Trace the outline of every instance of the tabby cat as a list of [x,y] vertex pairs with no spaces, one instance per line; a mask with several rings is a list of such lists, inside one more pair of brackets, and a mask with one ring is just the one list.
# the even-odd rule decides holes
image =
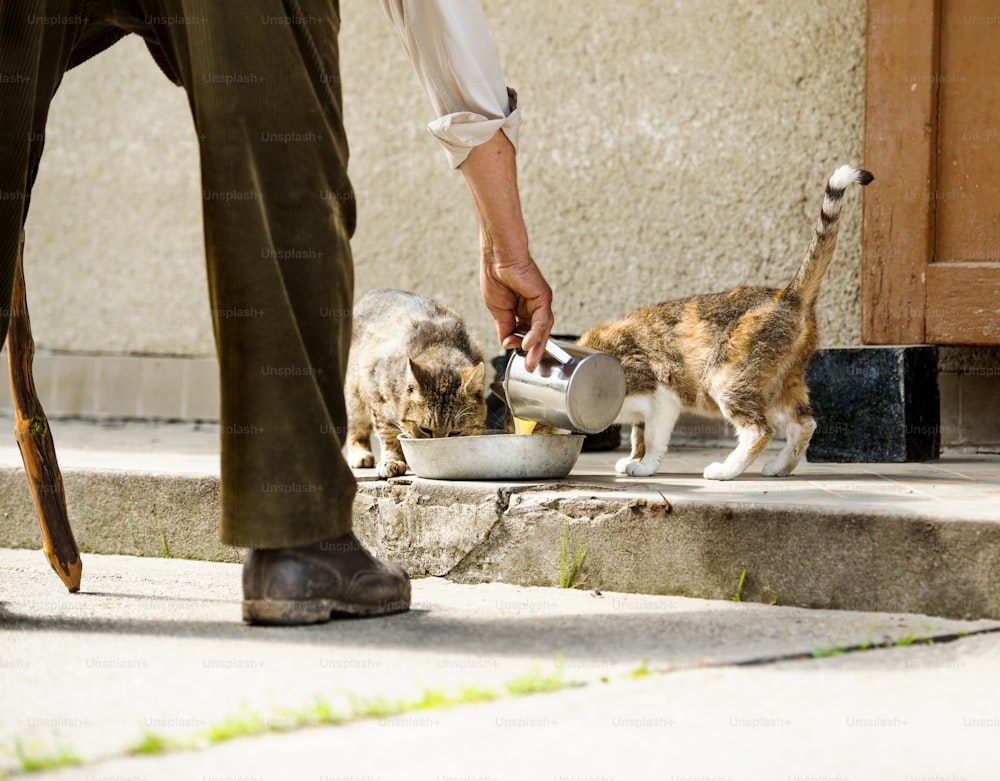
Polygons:
[[815,308],[821,281],[834,253],[844,191],[853,183],[865,186],[874,179],[870,172],[843,165],[829,179],[811,243],[795,276],[784,290],[746,285],[727,292],[673,300],[634,310],[619,320],[601,323],[582,334],[579,344],[611,354],[621,361],[626,379],[626,398],[617,422],[632,424],[630,455],[616,463],[617,472],[634,476],[654,475],[667,449],[673,428],[682,411],[725,418],[735,429],[739,444],[724,461],[710,464],[703,473],[707,479],[726,480],[739,476],[769,444],[776,429],[783,432],[787,444],[762,468],[765,476],[787,476],[797,467],[815,429],[805,379],[806,367],[818,344]]
[[414,438],[443,437],[482,434],[486,417],[484,390],[485,364],[458,313],[420,295],[398,290],[385,289],[369,292],[358,301],[354,311],[352,342],[346,380],[346,395],[348,415],[348,457],[351,467],[375,466],[370,437],[374,426],[382,449],[376,472],[382,479],[402,475],[408,468],[398,439],[401,434]]

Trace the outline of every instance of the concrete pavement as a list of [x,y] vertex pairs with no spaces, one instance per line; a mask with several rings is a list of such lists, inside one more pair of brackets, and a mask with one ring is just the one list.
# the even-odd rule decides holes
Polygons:
[[[612,466],[623,451],[584,453],[567,480],[457,483],[404,476],[387,482],[376,479],[373,470],[357,470],[360,482],[355,511],[355,530],[379,554],[398,560],[412,576],[440,575],[458,583],[501,582],[532,586],[558,586],[564,559],[584,555],[573,583],[614,591],[729,599],[739,586],[743,600],[807,607],[922,613],[960,618],[1000,617],[1000,454],[950,451],[934,462],[901,464],[803,463],[791,478],[761,478],[759,463],[737,480],[722,483],[701,479],[703,467],[733,446],[728,441],[673,448],[653,478],[616,476]],[[82,551],[239,562],[243,553],[218,542],[218,427],[152,423],[102,424],[56,419],[51,424],[64,477],[71,521]],[[41,540],[13,437],[0,440],[0,547],[37,547]]]
[[[76,765],[34,773],[32,778],[96,779],[589,779],[824,779],[962,780],[998,778],[994,747],[1000,726],[1000,582],[1000,456],[955,451],[927,464],[804,464],[793,479],[765,480],[755,471],[733,483],[706,482],[698,475],[729,443],[675,448],[656,477],[639,480],[615,476],[610,466],[620,453],[585,453],[564,482],[448,483],[405,477],[386,482],[361,469],[355,527],[377,550],[404,563],[414,577],[414,610],[403,616],[292,629],[256,629],[240,624],[239,551],[218,544],[218,427],[162,424],[101,424],[57,420],[52,423],[75,533],[85,555],[82,593],[69,595],[39,552],[37,525],[12,437],[0,448],[0,773],[19,775],[30,766],[72,755]],[[556,589],[563,563],[584,551],[573,589]],[[340,726],[310,726],[322,712],[346,717]],[[135,755],[169,741],[192,749]],[[526,696],[511,691],[535,688],[555,690]]]
[[[969,780],[997,778],[1000,673],[1000,622],[960,621],[918,615],[815,610],[728,601],[491,584],[457,584],[441,578],[415,579],[413,611],[405,615],[300,628],[253,628],[239,622],[239,565],[228,563],[90,555],[83,591],[68,595],[37,550],[0,550],[0,743],[4,771],[20,776],[14,753],[39,758],[72,753],[82,764],[30,775],[39,779],[546,779],[761,779]],[[372,704],[433,699],[429,691],[456,699],[470,685],[501,694],[497,699],[386,715]],[[370,715],[333,726],[290,728],[317,700],[344,711],[367,709]],[[127,749],[163,735],[203,748],[135,757]],[[215,742],[204,737],[210,730],[250,723],[253,736]],[[556,692],[514,695],[505,686],[519,680],[529,688],[555,682]]]

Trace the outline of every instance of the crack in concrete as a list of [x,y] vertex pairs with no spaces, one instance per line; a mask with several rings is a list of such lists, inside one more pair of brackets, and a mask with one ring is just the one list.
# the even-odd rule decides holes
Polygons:
[[[916,646],[929,646],[954,642],[970,637],[1000,633],[1000,626],[977,630],[916,637],[905,643],[901,642],[905,638],[844,646],[836,646],[826,649],[777,655],[732,662],[707,663],[697,666],[706,668],[719,667],[746,667],[761,666],[791,661],[812,660],[876,650],[901,649]],[[675,671],[684,668],[671,668]]]
[[453,573],[464,565],[466,561],[479,552],[481,548],[488,544],[496,531],[502,524],[506,513],[510,505],[511,496],[514,492],[510,487],[499,487],[495,495],[495,520],[481,540],[474,545],[440,577],[449,578]]

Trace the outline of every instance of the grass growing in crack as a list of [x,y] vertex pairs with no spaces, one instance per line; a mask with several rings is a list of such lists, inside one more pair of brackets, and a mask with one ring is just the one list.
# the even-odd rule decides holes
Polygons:
[[162,558],[172,558],[168,548],[165,533],[158,523],[157,530],[159,534],[160,542],[160,550]]
[[740,574],[737,586],[736,591],[731,598],[732,601],[737,602],[741,602],[742,598],[742,592],[747,574],[745,569],[743,569]]
[[536,693],[557,691],[576,684],[565,680],[560,670],[547,674],[542,674],[537,669],[529,673],[512,680],[505,684],[505,688],[508,693],[517,696]]
[[933,645],[933,640],[934,639],[916,635],[912,633],[908,636],[897,639],[893,644],[897,647],[906,647],[913,644],[920,644]]
[[[744,568],[740,574],[735,592],[730,599],[735,602],[742,602],[742,594],[745,584],[747,576],[747,572]],[[772,606],[777,605],[781,596],[779,592],[769,586],[764,586],[763,591],[765,595],[768,595],[768,604]]]
[[71,748],[64,744],[59,744],[53,749],[45,749],[36,741],[28,743],[19,738],[15,738],[13,745],[10,749],[5,749],[5,753],[12,755],[18,763],[21,771],[28,773],[65,767],[82,765],[83,761]]
[[491,701],[497,699],[499,695],[494,691],[478,686],[469,685],[461,687],[459,691],[460,704],[470,704]]
[[[282,709],[270,714],[244,706],[236,713],[190,735],[173,737],[154,732],[146,732],[126,750],[126,754],[158,754],[175,750],[194,750],[238,738],[274,732],[285,732],[313,726],[337,726],[351,720],[392,717],[415,711],[439,709],[500,699],[505,693],[476,686],[463,686],[453,695],[437,689],[426,689],[415,699],[389,699],[382,697],[349,697],[350,706],[342,711],[320,697],[309,705],[298,709]],[[576,683],[564,681],[561,672],[545,675],[536,670],[507,683],[504,688],[507,694],[516,696],[540,692],[555,691]]]
[[811,651],[811,656],[814,658],[827,658],[841,655],[847,653],[848,649],[840,647],[833,647],[829,648],[818,648]]
[[[335,726],[350,721],[368,718],[388,718],[415,711],[437,709],[559,690],[584,685],[578,681],[563,677],[561,658],[557,657],[555,671],[545,673],[536,668],[526,674],[508,681],[500,690],[473,685],[460,687],[455,694],[429,688],[413,699],[394,699],[348,696],[349,706],[339,709],[326,700],[318,697],[308,705],[297,709],[279,709],[269,713],[244,706],[236,713],[191,734],[171,736],[152,731],[143,732],[137,740],[122,751],[126,755],[157,755],[172,751],[200,750],[212,745],[243,737],[320,726]],[[19,760],[22,772],[31,772],[69,765],[83,765],[95,760],[84,761],[67,747],[62,747],[56,752],[41,753],[35,746],[27,747],[18,738],[12,752]],[[636,678],[651,674],[644,660],[630,676]],[[611,680],[606,676],[602,676],[603,683]]]
[[232,739],[288,729],[294,727],[294,718],[289,718],[287,714],[277,714],[272,718],[266,717],[258,711],[244,708],[239,712],[226,718],[215,724],[209,725],[200,736],[209,744],[224,742]]
[[847,653],[860,652],[877,649],[902,648],[914,645],[934,645],[934,638],[923,636],[912,633],[906,636],[883,642],[873,642],[874,629],[867,637],[855,645],[815,649],[809,653],[814,658],[824,658],[842,655]]
[[587,551],[587,547],[578,548],[574,553],[568,567],[567,563],[568,522],[564,519],[562,532],[560,566],[560,573],[559,584],[561,588],[577,588],[583,586],[585,579],[579,583],[574,584],[574,580],[580,566],[585,558]]
[[125,753],[133,755],[156,755],[172,749],[181,747],[169,738],[159,733],[150,731],[143,733],[141,737],[136,742],[125,749]]

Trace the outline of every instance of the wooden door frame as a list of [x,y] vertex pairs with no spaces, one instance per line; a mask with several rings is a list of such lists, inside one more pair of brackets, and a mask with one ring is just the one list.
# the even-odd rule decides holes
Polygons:
[[861,275],[862,341],[867,344],[1000,344],[997,292],[1000,262],[935,262],[936,207],[943,194],[938,192],[938,94],[946,74],[941,74],[941,0],[867,0],[864,163],[875,176],[875,183],[864,191]]
[[867,344],[925,344],[926,270],[933,258],[936,163],[937,67],[939,60],[940,0],[869,0],[866,30],[865,164],[875,175],[875,186],[865,189],[863,211],[861,279],[862,341]]

